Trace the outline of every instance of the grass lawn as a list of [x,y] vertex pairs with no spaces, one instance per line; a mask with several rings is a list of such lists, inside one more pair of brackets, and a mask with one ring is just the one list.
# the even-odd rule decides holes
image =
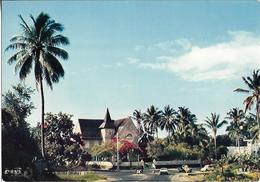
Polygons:
[[58,174],[57,177],[59,178],[58,181],[60,180],[61,181],[80,181],[85,182],[101,180],[106,180],[106,177],[93,173],[90,173],[82,175],[72,174],[68,174],[70,175],[64,174]]

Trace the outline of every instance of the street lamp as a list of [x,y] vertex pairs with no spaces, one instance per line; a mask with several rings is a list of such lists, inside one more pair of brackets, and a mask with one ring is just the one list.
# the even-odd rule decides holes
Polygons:
[[119,143],[118,130],[117,133],[117,171],[121,170],[119,168]]

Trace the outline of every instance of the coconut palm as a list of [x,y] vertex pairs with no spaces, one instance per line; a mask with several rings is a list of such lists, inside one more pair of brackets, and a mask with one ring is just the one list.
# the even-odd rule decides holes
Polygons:
[[137,123],[137,127],[140,134],[141,135],[142,135],[144,131],[142,127],[142,121],[143,117],[141,111],[142,110],[135,110],[133,114],[133,117],[132,117]]
[[184,107],[178,107],[178,109],[175,120],[176,126],[176,132],[181,135],[184,134],[185,134],[185,129],[186,131],[187,127],[191,127],[191,125],[193,125],[196,121],[197,120],[195,115],[191,113],[189,109]]
[[[242,77],[243,80],[246,85],[247,85],[248,89],[244,89],[240,88],[234,90],[235,92],[239,92],[251,94],[244,100],[245,109],[245,111],[246,113],[249,109],[250,111],[252,107],[255,103],[256,115],[256,120],[258,124],[258,138],[260,141],[260,71],[259,69],[253,71],[252,77]],[[256,137],[257,136],[253,137],[256,138]]]
[[52,89],[53,83],[57,83],[61,77],[64,77],[64,70],[60,62],[59,63],[59,58],[63,60],[68,60],[68,53],[63,49],[58,46],[70,44],[68,38],[60,34],[64,29],[63,25],[54,21],[49,15],[42,12],[35,19],[31,14],[32,25],[28,25],[21,15],[19,15],[21,22],[20,24],[22,29],[21,35],[16,35],[10,39],[11,44],[7,46],[6,51],[11,50],[15,50],[17,51],[14,55],[9,58],[8,63],[10,64],[15,63],[15,69],[16,73],[19,72],[19,77],[22,81],[27,77],[33,67],[37,90],[40,90],[41,100],[42,105],[41,124],[41,149],[42,157],[45,158],[44,133],[44,101],[43,80],[45,80],[47,85]]
[[243,119],[245,118],[245,114],[244,114],[243,110],[242,110],[238,108],[233,108],[226,114],[229,115],[225,118],[231,120],[231,122],[229,126],[227,127],[226,131],[228,131],[230,136],[230,137],[234,137],[236,141],[236,146],[240,148],[240,141],[241,135],[243,131],[244,127],[244,124]]
[[161,111],[153,105],[151,105],[147,110],[146,114],[145,112],[144,115],[144,122],[145,128],[147,128],[149,133],[151,134],[155,134],[156,133],[158,139],[158,131],[159,123],[161,115]]
[[224,120],[222,121],[219,120],[220,115],[215,113],[211,113],[211,117],[206,117],[205,124],[205,126],[212,130],[213,137],[214,141],[215,157],[216,158],[217,158],[217,154],[216,150],[217,146],[216,147],[217,143],[216,145],[217,130],[223,126],[225,124],[227,124],[227,121]]
[[175,120],[174,118],[175,125],[175,129],[173,134],[172,135],[172,139],[176,144],[182,142],[188,143],[191,145],[193,145],[193,143],[197,143],[193,140],[193,134],[197,133],[196,132],[196,120],[197,120],[195,115],[191,113],[191,112],[188,108],[182,107],[178,107],[178,109],[175,115]]
[[159,123],[162,130],[164,130],[165,129],[168,133],[169,136],[171,131],[172,132],[173,132],[175,128],[175,112],[173,108],[172,108],[168,105],[164,107],[164,109],[161,114],[160,123]]

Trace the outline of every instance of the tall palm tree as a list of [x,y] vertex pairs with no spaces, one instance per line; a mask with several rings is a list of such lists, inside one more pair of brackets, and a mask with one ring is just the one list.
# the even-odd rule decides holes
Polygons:
[[178,107],[178,109],[175,120],[176,122],[176,132],[181,135],[184,134],[185,134],[185,130],[196,122],[196,120],[197,120],[195,115],[191,113],[191,112],[188,108],[182,107]]
[[142,121],[143,117],[141,111],[142,110],[135,110],[133,113],[133,117],[132,117],[135,121],[136,119],[137,125],[138,130],[140,134],[141,135],[142,135],[144,131],[142,125]]
[[[248,77],[242,77],[243,80],[246,85],[247,85],[248,89],[244,89],[240,88],[234,90],[235,92],[239,92],[251,94],[244,100],[245,109],[245,112],[247,112],[247,110],[251,110],[251,108],[255,103],[256,115],[256,120],[258,124],[258,138],[260,141],[260,71],[259,69],[253,71],[252,77],[246,76]],[[254,138],[256,138],[255,136]]]
[[158,131],[159,123],[161,115],[161,111],[153,105],[151,105],[147,110],[146,114],[145,112],[144,115],[144,120],[145,128],[146,128],[150,129],[148,130],[150,134],[154,134],[156,133],[158,139]]
[[165,106],[163,111],[162,111],[160,120],[159,124],[162,130],[164,130],[165,129],[168,133],[169,136],[171,131],[172,132],[173,132],[175,128],[175,113],[176,113],[173,108],[172,108],[168,105],[166,106]]
[[16,35],[10,39],[11,44],[6,48],[6,51],[11,50],[18,50],[13,56],[9,58],[8,63],[10,64],[15,63],[15,69],[16,73],[19,72],[19,76],[21,80],[25,79],[31,71],[32,67],[34,67],[34,75],[35,77],[37,90],[40,90],[41,100],[42,105],[41,124],[41,149],[42,157],[45,158],[44,131],[44,99],[43,84],[43,80],[45,80],[47,85],[52,89],[53,83],[57,83],[61,77],[64,77],[64,70],[61,64],[58,59],[59,58],[64,60],[68,60],[68,53],[63,49],[58,46],[70,44],[68,38],[60,34],[64,29],[63,25],[54,21],[49,15],[42,12],[35,19],[31,14],[32,25],[28,25],[21,15],[19,15],[21,22],[20,24],[22,29],[21,35]]
[[227,127],[226,131],[229,131],[229,134],[230,136],[235,138],[236,140],[236,146],[240,148],[240,141],[241,135],[243,131],[244,127],[244,124],[243,119],[245,118],[245,114],[244,114],[243,110],[242,110],[238,108],[233,108],[226,114],[229,115],[225,118],[231,120],[231,122],[229,126]]
[[217,146],[216,141],[217,134],[217,130],[223,126],[225,124],[227,124],[227,121],[224,120],[222,121],[219,120],[220,115],[215,113],[211,113],[211,117],[209,118],[210,117],[206,117],[205,123],[206,121],[205,126],[206,126],[210,129],[212,130],[214,140],[215,154],[215,158],[217,158],[217,154],[216,150]]

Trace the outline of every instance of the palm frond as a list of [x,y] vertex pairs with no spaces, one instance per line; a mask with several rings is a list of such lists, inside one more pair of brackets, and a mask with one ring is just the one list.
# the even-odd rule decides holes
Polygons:
[[64,50],[63,49],[51,46],[49,46],[48,45],[47,50],[55,56],[57,56],[63,59],[63,60],[67,60],[69,56],[67,52]]
[[48,70],[50,74],[51,78],[53,82],[58,82],[60,77],[64,77],[64,73],[65,74],[62,66],[59,61],[56,57],[49,53],[43,53],[42,55],[44,60],[43,64]]
[[49,72],[48,71],[45,67],[44,69],[44,74],[47,85],[51,88],[52,91],[53,88],[52,83]]
[[40,62],[36,60],[35,62],[35,66],[34,69],[35,67],[34,72],[37,86],[39,85],[37,84],[41,81],[42,77],[42,67]]
[[239,89],[235,89],[234,92],[240,92],[245,93],[249,93],[250,91],[245,89],[237,88]]
[[27,52],[23,49],[24,50],[21,50],[17,52],[12,56],[8,59],[8,64],[13,64],[11,63],[15,62],[24,56]]
[[10,50],[11,48],[11,50],[20,49],[25,49],[26,48],[26,44],[25,43],[17,42],[15,43],[13,43],[7,46],[8,47],[4,50],[6,51]]
[[51,38],[50,43],[50,45],[54,46],[65,45],[69,45],[69,43],[70,43],[68,38],[62,35],[59,34]]
[[244,102],[245,108],[245,112],[247,112],[247,110],[251,110],[251,107],[254,103],[254,96],[249,96],[244,100],[243,104]]
[[21,80],[25,79],[28,74],[30,73],[32,66],[32,60],[33,62],[32,56],[28,56],[27,59],[26,59],[21,67],[19,74],[19,76]]

